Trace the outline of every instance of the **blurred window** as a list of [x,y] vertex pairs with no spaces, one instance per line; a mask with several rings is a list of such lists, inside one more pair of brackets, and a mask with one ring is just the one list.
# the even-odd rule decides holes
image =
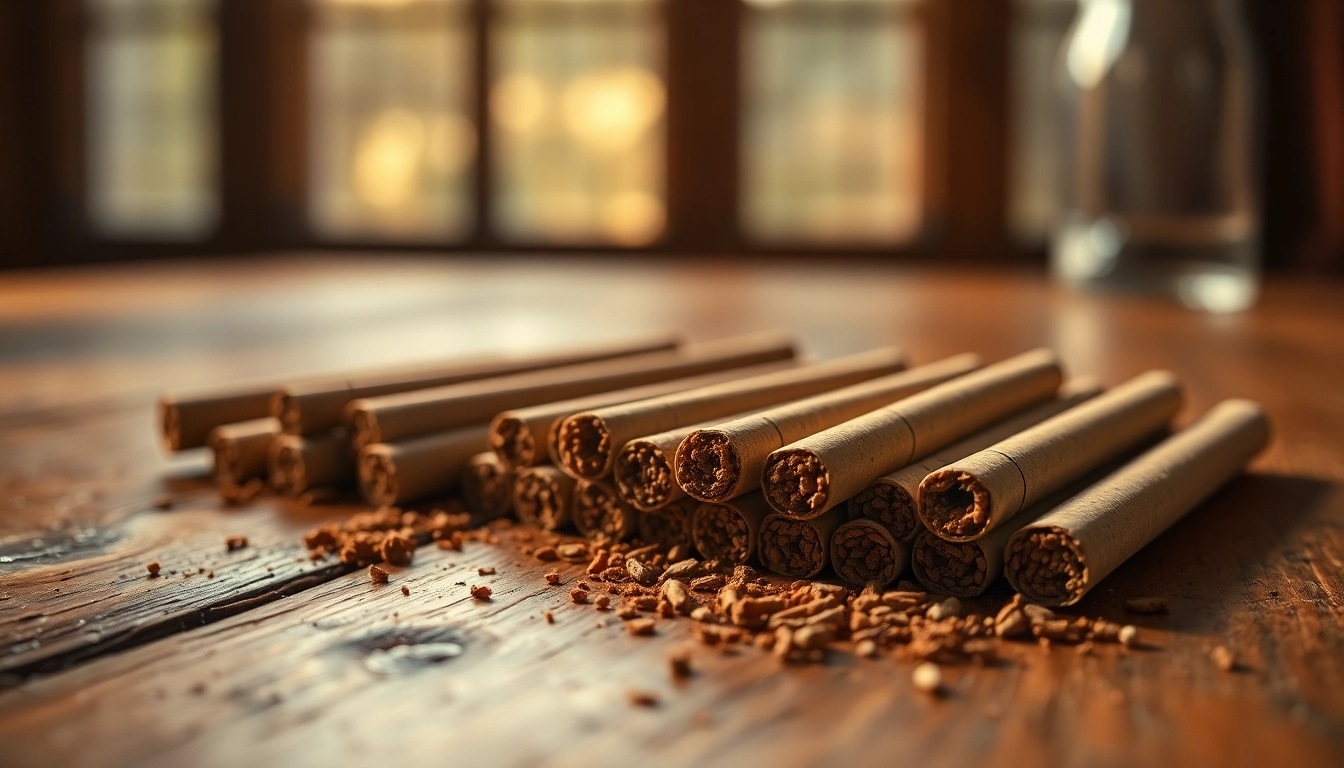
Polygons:
[[217,49],[213,0],[90,0],[85,7],[89,13],[86,65],[88,212],[92,229],[105,236],[154,239],[199,239],[209,234],[218,220],[216,99]]
[[493,143],[494,227],[503,240],[566,243],[601,243],[638,247],[655,241],[664,233],[665,91],[662,48],[664,39],[660,3],[656,0],[498,0],[492,22],[489,109]]
[[470,115],[473,67],[470,9],[467,0],[312,0],[313,20],[310,44],[309,206],[312,226],[323,235],[401,239],[459,239],[469,234],[473,226],[472,169],[476,160],[476,130]]
[[891,243],[912,240],[921,228],[923,175],[923,47],[918,0],[747,0],[743,47],[741,212],[746,236],[759,241]]
[[1011,71],[1010,76],[1009,198],[1008,203],[1009,228],[1012,234],[1024,243],[1043,243],[1060,211],[1064,179],[1063,158],[1060,150],[1062,129],[1055,69],[1059,49],[1076,12],[1078,0],[1014,0],[1014,25],[1010,40]]

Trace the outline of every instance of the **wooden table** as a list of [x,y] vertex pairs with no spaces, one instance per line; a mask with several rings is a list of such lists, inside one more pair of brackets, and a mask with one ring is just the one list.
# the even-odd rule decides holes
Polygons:
[[[1344,765],[1344,286],[1300,279],[1271,281],[1260,306],[1245,315],[1216,318],[1142,300],[1071,296],[1034,274],[914,270],[875,264],[856,265],[308,256],[0,275],[0,750],[4,765],[492,764],[523,765],[950,763],[1124,765]],[[1058,349],[1072,370],[1115,383],[1153,366],[1176,370],[1189,386],[1184,422],[1225,396],[1248,396],[1264,402],[1276,425],[1275,442],[1254,466],[1101,585],[1079,612],[1140,624],[1146,648],[1099,647],[1090,655],[1020,643],[997,666],[950,668],[948,695],[934,699],[914,692],[908,663],[836,653],[826,665],[785,669],[754,648],[728,654],[695,645],[693,678],[674,684],[664,658],[690,641],[690,622],[665,623],[654,638],[631,638],[612,616],[569,604],[507,532],[499,545],[472,542],[463,553],[426,549],[386,587],[373,586],[365,574],[303,559],[298,535],[316,522],[349,514],[342,506],[301,507],[267,498],[241,509],[223,509],[205,480],[205,456],[163,457],[154,439],[151,403],[161,388],[676,329],[705,338],[768,328],[790,329],[819,358],[896,341],[918,362],[969,349],[994,359],[1040,344]],[[1166,595],[1168,616],[1128,617],[1122,600],[1134,595]],[[1242,668],[1222,674],[1207,656],[1214,643],[1235,648]],[[631,688],[656,693],[657,708],[630,707]],[[490,583],[495,600],[479,604],[466,593],[472,583]],[[433,658],[414,660],[386,650],[408,642]],[[226,553],[224,538],[248,535],[250,547]],[[165,577],[145,578],[149,560],[161,562]],[[168,511],[153,504],[165,491],[177,501]]]

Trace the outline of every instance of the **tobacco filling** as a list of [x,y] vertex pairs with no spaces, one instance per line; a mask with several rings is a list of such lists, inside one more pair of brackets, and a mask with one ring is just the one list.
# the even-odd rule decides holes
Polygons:
[[735,510],[718,504],[705,503],[699,506],[692,519],[692,534],[697,548],[706,559],[715,559],[735,565],[744,564],[751,553],[750,529],[746,520]]
[[1087,570],[1079,542],[1061,528],[1033,529],[1024,536],[1015,537],[1007,553],[1006,572],[1012,575],[1013,584],[1028,598],[1039,601],[1065,602],[1079,598],[1087,590]]
[[575,489],[572,516],[575,525],[583,535],[593,539],[616,542],[625,540],[633,533],[636,522],[630,509],[620,502],[619,498],[610,488],[598,483],[581,482]]
[[716,431],[700,431],[690,435],[678,450],[677,480],[688,493],[698,498],[719,500],[727,497],[737,485],[741,476],[741,463],[727,435]]
[[985,557],[979,546],[973,543],[948,542],[932,535],[924,535],[918,539],[913,549],[912,566],[918,576],[925,584],[946,590],[948,594],[960,597],[972,596],[983,591],[988,565]]
[[542,473],[526,472],[519,474],[515,486],[515,511],[522,522],[539,525],[547,530],[554,530],[564,526],[569,520],[566,508],[568,499],[564,498],[558,479]]
[[613,471],[617,483],[623,491],[636,500],[640,506],[649,509],[661,506],[667,502],[675,487],[671,466],[664,453],[652,444],[644,442],[633,442],[626,445],[617,457]]
[[377,453],[371,453],[363,456],[360,461],[359,472],[360,482],[365,496],[374,503],[387,505],[395,501],[399,487],[394,466],[388,457]]
[[899,541],[907,541],[917,533],[919,524],[913,499],[903,487],[886,483],[875,483],[854,496],[850,503],[849,520],[868,519],[878,523],[884,527]]
[[290,496],[302,493],[307,488],[306,470],[301,450],[296,446],[280,441],[276,446],[271,464],[270,483],[280,494]]
[[808,578],[822,568],[825,561],[825,546],[815,528],[806,522],[786,519],[772,515],[764,524],[758,541],[762,562],[770,569],[780,574],[796,578]]
[[877,532],[859,525],[838,530],[832,540],[833,565],[838,575],[852,583],[865,584],[873,580],[885,585],[896,579],[897,574],[897,560],[890,541]]
[[354,432],[353,439],[353,444],[356,450],[375,443],[381,442],[376,417],[366,411],[355,411],[352,415],[351,420]]
[[600,476],[605,468],[612,449],[610,435],[600,418],[592,416],[582,416],[569,418],[562,424],[558,437],[558,448],[561,460],[569,469],[580,476],[587,477]]
[[972,536],[982,532],[990,517],[990,501],[988,493],[974,476],[953,470],[940,470],[927,476],[921,485],[921,502],[925,520],[936,533],[947,536]]
[[806,515],[824,507],[829,494],[828,474],[822,461],[812,453],[805,451],[785,451],[776,454],[777,458],[767,467],[763,479],[763,489],[773,507],[792,515]]
[[288,434],[299,434],[301,430],[301,413],[295,398],[287,393],[282,392],[274,394],[270,413],[281,422],[282,431]]
[[495,462],[470,462],[463,473],[462,494],[469,507],[480,512],[492,514],[498,513],[506,509],[512,494],[512,488],[507,479],[508,473],[501,471],[501,467]]
[[165,402],[160,402],[160,415],[165,443],[169,451],[177,451],[181,444],[181,436],[180,413],[176,404]]
[[657,543],[669,549],[678,545],[684,549],[693,546],[691,510],[686,505],[676,504],[654,512],[643,514],[640,519],[639,530],[640,538],[649,543]]
[[489,434],[490,448],[503,460],[511,466],[518,467],[530,466],[536,455],[536,445],[533,436],[522,420],[510,417],[505,417],[497,419]]

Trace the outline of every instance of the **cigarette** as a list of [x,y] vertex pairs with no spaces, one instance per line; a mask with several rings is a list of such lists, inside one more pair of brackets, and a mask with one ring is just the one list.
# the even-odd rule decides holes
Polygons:
[[638,530],[640,512],[624,503],[613,486],[600,480],[580,479],[575,484],[571,509],[572,521],[580,534],[594,541],[606,543],[614,543],[624,541],[632,537]]
[[211,431],[208,441],[213,454],[213,470],[216,481],[225,486],[239,486],[251,479],[266,476],[269,452],[273,441],[281,431],[277,420],[267,417],[237,423],[218,426]]
[[573,478],[550,465],[543,465],[519,469],[514,487],[514,510],[520,521],[552,531],[562,529],[570,524],[572,499],[575,483]]
[[340,429],[327,434],[315,436],[279,435],[272,444],[268,461],[271,486],[280,494],[290,497],[297,497],[312,489],[352,485],[356,477],[355,459],[346,433]]
[[846,581],[859,586],[865,586],[871,583],[884,587],[896,580],[905,570],[910,558],[911,543],[898,541],[883,525],[874,520],[859,519],[847,522],[837,528],[830,541],[830,558],[836,574]]
[[390,506],[449,492],[457,486],[463,469],[467,463],[485,444],[487,425],[482,424],[398,443],[379,443],[366,446],[359,451],[357,463],[360,491],[367,501],[376,506]]
[[720,417],[803,397],[898,371],[904,369],[904,356],[895,348],[884,348],[827,362],[626,404],[591,410],[568,416],[559,426],[557,435],[560,467],[578,478],[600,478],[611,472],[615,456],[629,440]]
[[487,451],[475,455],[469,459],[462,472],[460,483],[462,498],[477,520],[489,520],[507,515],[512,506],[516,472],[499,460],[493,452]]
[[211,432],[221,426],[252,421],[270,416],[270,401],[277,388],[272,385],[261,385],[223,391],[219,390],[163,394],[158,402],[158,410],[161,441],[166,451],[175,452],[207,446]]
[[792,518],[776,513],[767,516],[761,525],[758,546],[762,564],[775,573],[796,579],[812,578],[824,570],[829,561],[830,541],[836,529],[844,522],[842,509],[833,509],[819,516],[805,519]]
[[687,494],[702,501],[720,501],[730,499],[760,487],[761,473],[770,454],[786,445],[979,368],[983,363],[977,354],[961,354],[938,362],[805,398],[707,428],[697,429],[686,437],[676,451],[676,481]]
[[706,560],[717,560],[726,565],[742,565],[751,562],[755,558],[761,525],[771,511],[762,494],[758,491],[721,503],[699,503],[696,507],[692,519],[692,535],[696,548]]
[[917,509],[925,526],[939,536],[952,541],[969,541],[986,534],[1028,507],[1164,427],[1181,406],[1181,383],[1168,371],[1151,371],[1005,440],[929,474],[921,483]]
[[1270,425],[1260,405],[1247,400],[1233,399],[1218,404],[1198,421],[1170,437],[1017,532],[1009,540],[1006,551],[1005,575],[1011,585],[1028,598],[1051,607],[1072,605],[1119,566],[1239,472],[1268,443]]
[[800,519],[821,516],[868,486],[873,480],[937,450],[970,433],[1023,408],[1050,398],[1060,386],[1062,373],[1056,356],[1043,348],[1019,355],[957,378],[822,431],[773,452],[767,460],[761,482],[767,501],[781,514]]
[[658,544],[669,550],[679,546],[689,556],[694,554],[695,547],[692,529],[694,511],[699,502],[684,498],[651,511],[644,511],[639,517],[638,535],[645,543]]

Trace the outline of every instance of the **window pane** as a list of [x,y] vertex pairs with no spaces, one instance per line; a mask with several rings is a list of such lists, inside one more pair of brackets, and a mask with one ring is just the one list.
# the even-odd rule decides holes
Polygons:
[[609,243],[636,247],[659,239],[665,224],[664,165],[664,88],[659,7],[655,0],[509,0],[499,3],[494,26],[490,104],[494,158],[495,205],[494,224],[500,235],[510,240],[567,243]]
[[89,0],[90,19],[87,62],[89,213],[92,228],[105,235],[154,238],[195,238],[207,235],[218,217],[215,115],[217,53],[212,0]]
[[1061,126],[1054,68],[1059,48],[1076,11],[1077,0],[1016,0],[1014,25],[1011,41],[1011,114],[1010,173],[1008,210],[1010,229],[1017,238],[1030,243],[1044,243],[1060,210],[1063,178],[1063,159],[1060,154]]
[[922,105],[923,55],[918,17],[910,0],[749,0],[744,31],[742,159],[743,175],[741,208],[746,235],[762,241],[895,242],[915,237],[921,225],[923,164]]
[[462,0],[313,0],[313,26],[310,53],[310,214],[314,228],[327,235],[441,239],[465,236],[472,227],[471,170],[476,158],[476,133],[469,113],[472,63],[471,29],[467,3]]

